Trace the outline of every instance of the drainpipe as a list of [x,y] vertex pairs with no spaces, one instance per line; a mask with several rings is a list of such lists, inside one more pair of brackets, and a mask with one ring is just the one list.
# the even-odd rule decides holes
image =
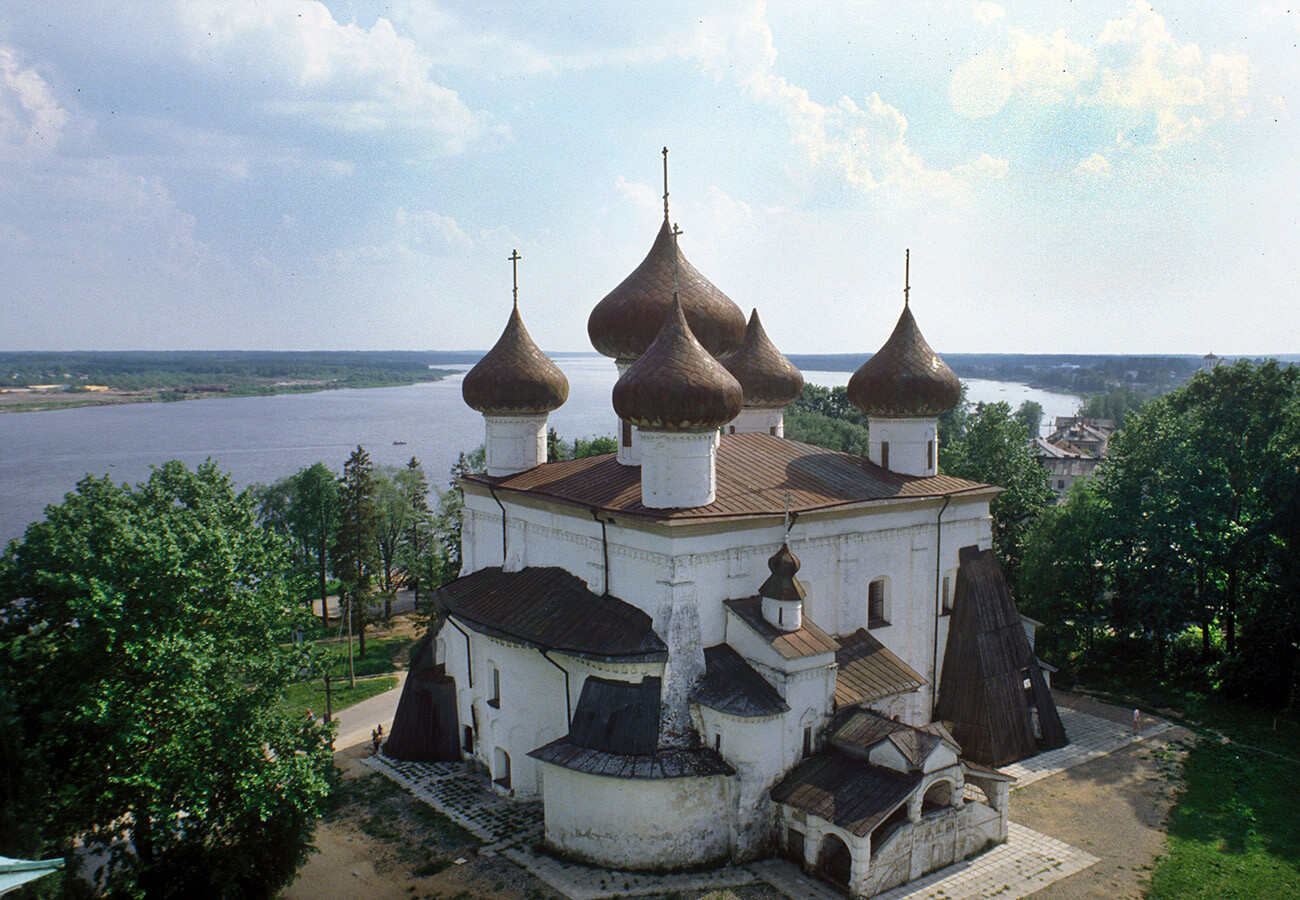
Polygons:
[[468,687],[473,688],[472,665],[472,653],[470,643],[470,638],[466,631],[456,623],[453,618],[449,615],[446,620],[465,636],[467,648],[467,673]]
[[564,674],[565,680],[566,708],[566,727],[571,729],[572,709],[570,689],[570,673],[552,659],[548,654],[548,650],[539,648],[541,655],[552,665],[558,669]]
[[504,506],[496,494],[494,487],[489,487],[490,494],[501,510],[502,522],[502,549],[503,553],[502,570],[505,570],[507,558],[507,533],[506,512]]
[[609,557],[607,531],[607,524],[605,520],[601,518],[599,510],[592,506],[591,512],[595,521],[600,523],[602,534],[602,548],[603,562],[604,584],[603,596],[609,597]]
[[936,564],[935,611],[932,668],[932,690],[930,719],[933,721],[937,700],[939,673],[937,665],[939,632],[939,621],[942,611],[941,587],[942,583],[941,576],[942,518],[951,501],[951,495],[944,497],[944,503],[938,513],[936,521]]

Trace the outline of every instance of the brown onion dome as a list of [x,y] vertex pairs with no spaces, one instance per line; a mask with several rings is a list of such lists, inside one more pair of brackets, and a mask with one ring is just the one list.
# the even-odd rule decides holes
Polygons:
[[866,414],[881,417],[930,417],[937,416],[955,407],[961,400],[961,384],[956,375],[930,347],[921,334],[909,308],[906,304],[893,332],[883,347],[854,373],[848,384],[848,396],[853,405]]
[[791,550],[786,542],[779,549],[768,561],[768,566],[772,574],[759,589],[760,595],[771,599],[785,601],[796,601],[803,600],[807,593],[795,576],[801,565],[798,558]]
[[694,337],[678,298],[674,297],[658,335],[650,346],[620,377],[613,389],[613,406],[620,418],[643,429],[678,431],[704,431],[717,428],[735,418],[741,411],[743,396],[740,384]]
[[516,305],[501,336],[496,343],[465,376],[462,383],[462,397],[470,407],[482,413],[496,415],[531,415],[547,413],[558,408],[567,400],[569,387],[566,376],[535,344],[524,325]]
[[744,407],[771,408],[785,407],[800,395],[805,385],[803,374],[771,343],[762,326],[756,309],[753,309],[746,331],[744,345],[722,363],[743,387]]
[[[589,317],[588,332],[594,348],[603,355],[630,362],[642,355],[656,338],[668,312],[674,288],[674,236],[666,217],[649,253],[635,270],[597,304]],[[677,249],[678,275],[678,293],[689,325],[697,341],[713,356],[720,358],[735,352],[745,339],[745,319],[739,307],[709,281]]]

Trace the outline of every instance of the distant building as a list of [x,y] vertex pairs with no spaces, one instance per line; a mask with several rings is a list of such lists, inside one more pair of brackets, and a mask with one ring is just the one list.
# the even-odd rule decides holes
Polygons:
[[1221,358],[1212,353],[1207,353],[1202,359],[1201,367],[1202,371],[1211,372],[1223,362]]
[[1115,421],[1111,419],[1084,417],[1056,417],[1052,434],[1045,438],[1035,438],[1031,443],[1039,464],[1050,473],[1050,486],[1060,499],[1066,496],[1076,479],[1091,477],[1100,463],[1108,454],[1109,440],[1115,429]]

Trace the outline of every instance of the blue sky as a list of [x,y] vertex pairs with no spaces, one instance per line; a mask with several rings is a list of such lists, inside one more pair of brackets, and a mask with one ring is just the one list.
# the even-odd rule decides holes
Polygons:
[[120,4],[17,0],[0,7],[0,349],[265,348],[486,348],[497,338],[510,306],[510,250],[519,248],[521,311],[535,339],[549,350],[585,350],[588,311],[641,260],[662,220],[661,146],[670,146],[670,198],[685,254],[746,311],[757,305],[775,342],[790,353],[874,351],[891,331],[901,300],[903,248],[911,247],[914,312],[930,343],[942,352],[1300,353],[1300,137],[1295,116],[1300,14],[1286,2],[1147,2],[501,3],[141,0]]

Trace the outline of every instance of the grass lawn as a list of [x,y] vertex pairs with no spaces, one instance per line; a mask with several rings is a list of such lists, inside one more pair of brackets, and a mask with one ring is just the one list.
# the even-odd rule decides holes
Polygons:
[[[344,708],[392,689],[398,683],[395,675],[358,679],[355,688],[349,688],[346,678],[331,680],[332,711],[336,713]],[[291,684],[281,702],[282,707],[300,716],[305,715],[307,709],[311,709],[317,716],[323,715],[326,706],[323,679]]]
[[[359,643],[354,637],[353,644],[353,666],[357,677],[390,673],[400,667],[394,661],[395,657],[415,640],[411,637],[367,638],[366,656],[359,656]],[[334,642],[321,644],[333,659],[330,668],[331,675],[335,678],[346,678],[348,673],[347,656],[347,641]]]

